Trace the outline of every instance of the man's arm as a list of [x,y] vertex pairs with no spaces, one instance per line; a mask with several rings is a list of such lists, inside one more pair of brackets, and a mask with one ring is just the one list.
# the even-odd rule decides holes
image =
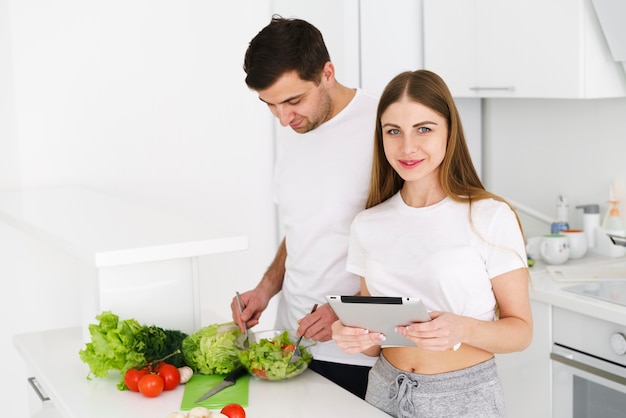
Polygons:
[[287,255],[286,244],[285,238],[283,239],[272,262],[266,271],[258,285],[253,289],[241,294],[241,298],[243,311],[241,321],[240,318],[237,302],[235,297],[231,302],[232,319],[239,325],[243,332],[243,322],[245,322],[248,328],[258,325],[261,314],[267,307],[271,298],[277,294],[282,288],[285,271],[285,263]]

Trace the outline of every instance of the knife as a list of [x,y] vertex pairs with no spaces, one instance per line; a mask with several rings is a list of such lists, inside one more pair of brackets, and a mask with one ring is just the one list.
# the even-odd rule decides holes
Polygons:
[[196,399],[195,403],[199,403],[203,401],[225,388],[234,385],[237,379],[247,373],[247,369],[243,366],[239,366],[225,377],[223,381],[211,389],[205,394],[197,400]]

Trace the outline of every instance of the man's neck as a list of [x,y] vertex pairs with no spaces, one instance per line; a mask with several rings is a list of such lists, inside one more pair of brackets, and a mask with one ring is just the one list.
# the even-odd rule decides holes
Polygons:
[[331,97],[333,105],[333,111],[330,119],[331,119],[342,111],[351,101],[355,97],[356,93],[356,89],[349,88],[337,82],[335,88]]

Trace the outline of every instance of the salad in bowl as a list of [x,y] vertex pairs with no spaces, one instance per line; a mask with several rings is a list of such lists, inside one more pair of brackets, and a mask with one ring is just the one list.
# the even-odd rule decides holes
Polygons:
[[294,333],[288,331],[272,330],[271,331],[255,332],[248,348],[242,348],[239,354],[239,358],[243,366],[253,375],[261,379],[272,381],[278,381],[292,378],[300,374],[307,369],[312,357],[307,348],[315,344],[311,341],[303,339],[300,344],[301,358],[292,363],[290,361],[293,355],[297,338]]

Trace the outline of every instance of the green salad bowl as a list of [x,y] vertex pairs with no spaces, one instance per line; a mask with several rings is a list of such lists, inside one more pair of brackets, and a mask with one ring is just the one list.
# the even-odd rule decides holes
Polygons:
[[270,330],[251,333],[249,348],[240,347],[239,358],[242,364],[250,374],[264,380],[273,381],[279,381],[296,377],[307,369],[313,357],[307,349],[315,344],[313,341],[303,339],[300,344],[301,358],[294,362],[290,362],[298,338],[293,331],[279,330]]

